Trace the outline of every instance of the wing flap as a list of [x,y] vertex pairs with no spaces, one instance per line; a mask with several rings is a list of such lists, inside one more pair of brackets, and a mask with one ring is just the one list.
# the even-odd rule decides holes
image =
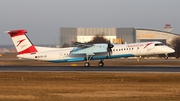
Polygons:
[[83,48],[87,48],[93,46],[92,44],[83,43],[77,42],[72,43],[77,47]]

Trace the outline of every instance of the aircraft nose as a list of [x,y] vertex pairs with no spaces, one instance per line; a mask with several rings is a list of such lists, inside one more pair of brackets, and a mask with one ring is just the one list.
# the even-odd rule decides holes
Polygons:
[[167,52],[168,53],[174,53],[176,51],[173,49],[168,47]]
[[174,53],[175,51],[175,50],[171,48],[170,51],[170,53]]
[[176,51],[170,47],[166,46],[164,47],[163,48],[164,53],[174,53]]

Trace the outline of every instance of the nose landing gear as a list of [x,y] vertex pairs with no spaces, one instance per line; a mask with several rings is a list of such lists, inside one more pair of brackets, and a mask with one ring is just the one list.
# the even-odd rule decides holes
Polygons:
[[165,55],[164,59],[168,59],[168,54],[166,52]]

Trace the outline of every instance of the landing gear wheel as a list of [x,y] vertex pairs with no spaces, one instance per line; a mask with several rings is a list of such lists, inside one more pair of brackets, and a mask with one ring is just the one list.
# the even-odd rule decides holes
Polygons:
[[104,63],[103,62],[99,62],[98,66],[99,64],[99,67],[103,67],[104,65]]
[[164,57],[164,59],[168,59],[168,57]]
[[85,67],[89,67],[90,65],[90,63],[89,62],[85,62],[84,65]]

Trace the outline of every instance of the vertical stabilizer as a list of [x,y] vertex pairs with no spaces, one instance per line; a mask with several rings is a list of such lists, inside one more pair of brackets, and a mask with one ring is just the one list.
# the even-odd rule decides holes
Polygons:
[[37,50],[28,38],[25,33],[27,33],[26,30],[10,30],[12,31],[8,31],[8,33],[11,37],[14,44],[18,53],[18,54],[22,54],[31,53],[37,52]]

